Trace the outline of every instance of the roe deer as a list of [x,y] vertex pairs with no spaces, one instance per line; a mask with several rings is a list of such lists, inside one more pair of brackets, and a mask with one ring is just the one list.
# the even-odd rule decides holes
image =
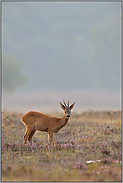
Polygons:
[[60,102],[60,105],[61,107],[64,111],[63,117],[60,118],[54,117],[49,116],[42,113],[37,112],[33,111],[31,111],[27,113],[21,117],[21,121],[23,122],[26,127],[26,132],[23,138],[24,140],[24,145],[27,141],[27,138],[31,146],[32,144],[32,138],[36,130],[46,132],[48,133],[49,144],[54,146],[53,138],[53,134],[58,132],[60,129],[66,125],[70,116],[71,110],[74,106],[75,102],[71,105],[69,107],[69,99],[67,106],[63,99],[64,105]]

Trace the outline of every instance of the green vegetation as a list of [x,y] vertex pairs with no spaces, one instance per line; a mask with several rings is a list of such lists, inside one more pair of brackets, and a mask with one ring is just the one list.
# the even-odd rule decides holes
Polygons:
[[23,66],[23,62],[13,57],[9,56],[3,56],[2,59],[2,80],[3,90],[5,91],[7,90],[12,91],[17,87],[15,86],[21,85],[25,83],[26,79],[21,72],[22,66]]
[[[71,116],[71,118],[67,125],[58,133],[54,135],[55,146],[54,149],[49,147],[48,143],[47,134],[42,132],[37,132],[33,138],[33,146],[23,145],[23,136],[25,132],[25,127],[20,120],[22,114],[3,111],[2,114],[2,123],[1,127],[2,131],[2,147],[1,149],[2,173],[1,177],[2,181],[121,181],[122,172],[121,171],[122,160],[121,135],[121,111],[115,111],[95,112],[97,111],[84,112],[80,114],[74,113]],[[86,162],[90,160],[101,160],[100,162],[88,164]]]

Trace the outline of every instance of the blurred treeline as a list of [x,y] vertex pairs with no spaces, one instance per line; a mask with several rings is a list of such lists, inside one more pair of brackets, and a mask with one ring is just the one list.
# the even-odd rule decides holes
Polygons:
[[8,56],[7,58],[7,56],[3,56],[2,59],[2,86],[4,91],[13,91],[19,84],[19,86],[24,84],[26,81],[27,80],[25,76],[22,75],[21,71],[23,64],[23,62],[13,57]]

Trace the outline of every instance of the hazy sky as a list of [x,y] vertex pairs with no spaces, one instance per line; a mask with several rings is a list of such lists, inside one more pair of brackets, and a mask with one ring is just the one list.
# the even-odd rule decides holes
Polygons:
[[2,44],[2,53],[6,56],[11,56],[21,60],[24,64],[22,72],[27,78],[26,88],[33,88],[32,86],[39,88],[73,89],[75,88],[79,89],[88,88],[104,88],[109,87],[119,88],[120,84],[120,72],[121,50],[121,2],[96,2],[62,3],[22,2],[2,2]]
[[[39,2],[2,2],[2,54],[7,61],[3,60],[3,70],[5,74],[4,79],[5,77],[4,84],[15,82],[17,87],[15,92],[18,96],[22,92],[39,92],[47,91],[49,93],[45,95],[45,92],[42,95],[45,100],[50,95],[51,99],[54,95],[58,95],[57,91],[61,91],[58,101],[61,97],[69,96],[62,91],[73,91],[109,90],[112,92],[116,90],[120,91],[121,79],[121,2],[53,2],[49,3]],[[25,85],[17,85],[22,82],[17,78],[19,78],[23,77],[26,78]],[[84,95],[79,92],[77,102],[80,97],[83,102]],[[23,67],[19,67],[18,60],[23,63]],[[105,93],[105,99],[110,98],[110,95]],[[8,71],[4,66],[5,61],[7,65]],[[15,60],[17,64],[13,65]]]

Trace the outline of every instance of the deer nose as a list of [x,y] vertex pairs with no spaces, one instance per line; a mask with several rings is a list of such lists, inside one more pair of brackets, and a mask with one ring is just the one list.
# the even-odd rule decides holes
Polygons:
[[69,116],[71,115],[67,115],[67,118],[71,117]]

